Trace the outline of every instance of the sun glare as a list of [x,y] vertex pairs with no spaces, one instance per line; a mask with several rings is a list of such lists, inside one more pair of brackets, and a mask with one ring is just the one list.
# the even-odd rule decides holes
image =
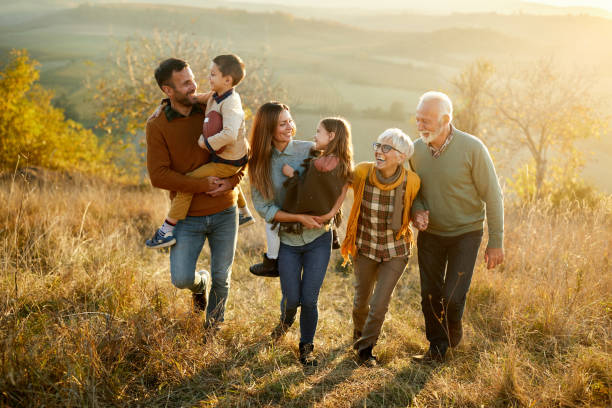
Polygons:
[[563,7],[591,7],[603,9],[612,12],[612,0],[532,0],[529,2],[535,3],[539,3],[546,4],[554,6]]

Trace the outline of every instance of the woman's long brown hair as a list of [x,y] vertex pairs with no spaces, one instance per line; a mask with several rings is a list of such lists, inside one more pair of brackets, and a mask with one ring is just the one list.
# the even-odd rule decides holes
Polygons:
[[250,134],[251,156],[248,163],[248,172],[251,185],[256,188],[265,200],[271,200],[275,197],[270,174],[270,161],[272,154],[273,144],[273,137],[277,128],[280,115],[284,109],[289,111],[289,107],[279,102],[268,102],[259,107],[254,118]]
[[352,176],[353,160],[353,156],[351,134],[351,128],[350,124],[346,119],[339,117],[329,117],[321,120],[320,122],[327,132],[331,132],[335,133],[335,137],[331,140],[322,153],[323,156],[329,155],[339,157],[340,173],[346,180],[350,180]]

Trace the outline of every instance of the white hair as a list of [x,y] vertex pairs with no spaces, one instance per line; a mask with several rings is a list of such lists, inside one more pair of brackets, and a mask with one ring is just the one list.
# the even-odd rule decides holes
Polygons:
[[436,91],[428,91],[421,96],[417,105],[417,111],[425,102],[432,101],[437,101],[439,108],[439,121],[443,115],[448,115],[450,119],[448,120],[452,122],[453,114],[453,107],[452,102],[448,95],[444,93]]
[[381,133],[378,137],[377,141],[380,143],[386,141],[393,147],[402,153],[406,155],[406,159],[410,158],[414,152],[414,146],[412,141],[401,129],[395,128],[390,128]]

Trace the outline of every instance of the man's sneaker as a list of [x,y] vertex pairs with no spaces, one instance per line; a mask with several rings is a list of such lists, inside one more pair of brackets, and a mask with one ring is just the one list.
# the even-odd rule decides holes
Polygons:
[[268,258],[266,252],[263,255],[263,262],[258,264],[253,265],[249,267],[249,271],[253,274],[257,276],[270,277],[279,277],[278,266],[278,259],[272,259]]
[[197,272],[200,276],[203,288],[203,292],[206,292],[208,284],[210,280],[211,279],[210,274],[207,270],[203,269]]
[[256,222],[254,218],[250,215],[247,215],[239,214],[239,228],[244,228],[254,224]]
[[196,273],[200,275],[202,284],[202,293],[193,293],[192,295],[194,311],[197,312],[203,312],[206,310],[207,304],[206,294],[208,281],[210,280],[210,273],[206,270],[201,270]]
[[318,362],[313,354],[314,345],[311,343],[299,343],[299,351],[300,355],[299,359],[302,365],[311,367],[318,366]]
[[168,247],[173,245],[177,242],[171,231],[163,233],[160,227],[156,232],[153,237],[145,242],[147,248],[154,249],[158,249]]
[[206,294],[204,292],[202,293],[192,293],[193,304],[194,312],[203,312],[206,310],[207,304]]

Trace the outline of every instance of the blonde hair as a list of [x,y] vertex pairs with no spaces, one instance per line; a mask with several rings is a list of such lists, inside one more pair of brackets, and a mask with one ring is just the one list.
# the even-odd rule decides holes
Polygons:
[[251,185],[257,189],[264,199],[271,200],[275,197],[271,179],[270,166],[270,160],[273,150],[273,138],[277,128],[280,116],[283,110],[290,111],[288,106],[279,102],[268,102],[259,107],[254,118],[249,139],[251,150],[248,165],[248,172]]
[[391,128],[386,130],[379,135],[377,141],[379,142],[386,141],[390,142],[388,143],[397,150],[406,155],[406,159],[410,158],[414,152],[414,145],[412,141],[401,129],[395,128]]
[[339,158],[340,172],[341,176],[347,180],[351,178],[353,163],[353,154],[351,132],[351,128],[350,124],[346,119],[339,117],[329,117],[321,120],[320,124],[324,127],[327,132],[332,132],[336,135],[329,143],[323,151],[322,156],[335,156]]

